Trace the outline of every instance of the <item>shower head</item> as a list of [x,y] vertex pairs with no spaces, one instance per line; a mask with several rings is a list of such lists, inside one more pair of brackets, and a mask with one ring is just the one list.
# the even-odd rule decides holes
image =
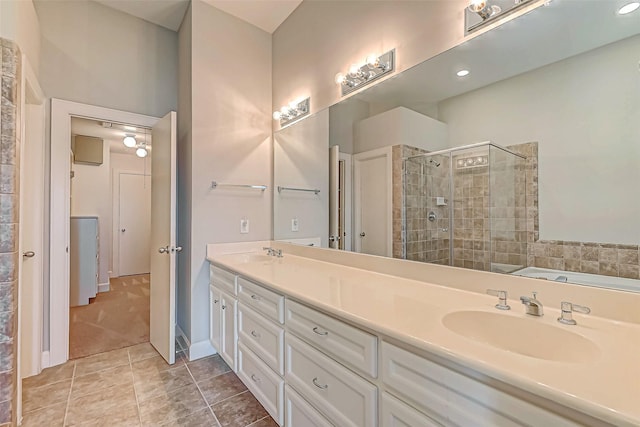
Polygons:
[[436,166],[437,167],[438,167],[442,164],[439,162],[434,161],[436,160],[430,159],[429,162],[430,163]]

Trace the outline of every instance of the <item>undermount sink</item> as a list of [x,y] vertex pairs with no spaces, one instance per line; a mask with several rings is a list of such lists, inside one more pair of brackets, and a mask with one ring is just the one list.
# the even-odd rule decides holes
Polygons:
[[459,311],[445,315],[442,320],[443,325],[450,330],[467,338],[504,350],[539,359],[559,362],[586,363],[596,360],[600,352],[598,346],[587,338],[563,328],[542,323],[536,319],[521,318],[504,314],[479,311]]

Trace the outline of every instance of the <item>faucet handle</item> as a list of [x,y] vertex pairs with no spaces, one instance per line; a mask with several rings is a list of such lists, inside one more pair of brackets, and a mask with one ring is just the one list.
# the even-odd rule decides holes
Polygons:
[[486,293],[490,295],[497,296],[499,299],[499,303],[495,305],[496,308],[502,310],[510,310],[511,308],[507,303],[507,291],[503,290],[486,289]]
[[572,312],[577,312],[585,314],[588,314],[592,311],[588,307],[571,303],[572,302],[563,301],[561,304],[561,316],[557,320],[561,323],[569,325],[576,325],[577,323],[572,317]]

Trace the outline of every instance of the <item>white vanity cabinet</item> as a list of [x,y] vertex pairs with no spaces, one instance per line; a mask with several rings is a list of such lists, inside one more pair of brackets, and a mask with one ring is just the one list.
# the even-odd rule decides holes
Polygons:
[[212,345],[233,371],[236,371],[237,359],[237,324],[236,320],[237,312],[237,301],[236,296],[237,292],[236,277],[234,274],[214,266],[210,266],[210,330],[209,337]]

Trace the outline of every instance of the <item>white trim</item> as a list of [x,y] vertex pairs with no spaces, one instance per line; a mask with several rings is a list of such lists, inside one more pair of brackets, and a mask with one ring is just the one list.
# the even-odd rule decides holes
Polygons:
[[106,292],[110,291],[110,283],[108,282],[104,283],[102,283],[98,284],[98,287],[97,292],[99,293]]
[[387,243],[386,256],[391,257],[393,253],[393,234],[392,230],[393,218],[393,205],[392,154],[392,147],[388,146],[353,155],[353,167],[354,179],[353,194],[355,194],[354,200],[354,250],[361,253],[361,246],[360,241],[355,234],[361,230],[361,216],[360,189],[361,185],[360,178],[360,162],[366,160],[382,157],[386,157],[386,165],[387,201],[386,205],[387,217],[386,231],[387,237]]
[[124,123],[146,127],[152,127],[160,118],[57,99],[51,99],[51,144],[50,217],[50,278],[50,362],[52,366],[64,363],[68,360],[69,344],[69,257],[68,253],[70,208],[69,203],[70,181],[70,160],[69,155],[71,132],[71,117],[78,117]]
[[189,345],[188,354],[189,361],[191,361],[206,357],[212,355],[216,354],[216,351],[208,339],[202,341]]
[[351,251],[354,244],[353,227],[353,201],[352,197],[353,185],[353,157],[351,154],[339,152],[339,161],[345,161],[345,166],[344,170],[345,174],[344,183],[345,199],[344,230],[346,233],[346,237],[344,250]]
[[50,367],[50,352],[48,351],[43,351],[41,357],[41,367],[44,369]]

